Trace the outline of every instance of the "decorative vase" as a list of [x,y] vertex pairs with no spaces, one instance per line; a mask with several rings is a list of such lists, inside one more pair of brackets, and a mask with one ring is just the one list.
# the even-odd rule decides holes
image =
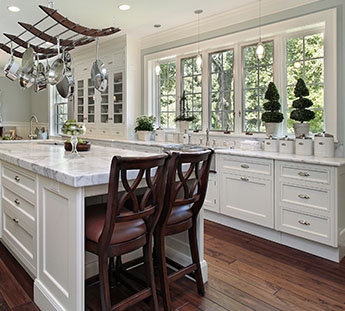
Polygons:
[[185,130],[187,130],[188,132],[189,128],[189,121],[179,121],[179,127],[180,133],[185,133]]
[[310,124],[308,123],[294,123],[293,126],[296,138],[304,136],[307,137],[309,134]]
[[148,131],[137,131],[138,140],[145,141],[150,141],[151,139],[152,132]]
[[280,124],[282,123],[265,122],[266,131],[266,135],[269,136],[277,137],[279,135],[280,129]]

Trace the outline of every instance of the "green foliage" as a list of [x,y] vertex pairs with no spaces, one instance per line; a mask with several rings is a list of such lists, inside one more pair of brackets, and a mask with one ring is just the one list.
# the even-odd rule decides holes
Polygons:
[[283,121],[284,117],[282,113],[278,111],[281,107],[281,106],[279,102],[280,96],[278,91],[274,83],[270,82],[267,89],[265,93],[265,99],[269,101],[265,103],[264,102],[263,108],[267,111],[262,114],[261,119],[263,122],[270,123],[280,123]]
[[156,120],[157,119],[153,116],[147,116],[143,115],[136,118],[136,121],[137,125],[135,128],[135,132],[140,131],[153,131],[154,129],[154,123]]
[[294,90],[294,94],[296,97],[300,97],[300,98],[305,96],[309,96],[309,91],[303,79],[301,78],[299,78],[297,82]]
[[175,118],[175,122],[182,121],[187,121],[192,122],[196,120],[196,118],[193,114],[192,116],[181,115]]
[[303,97],[305,96],[309,96],[309,91],[303,79],[299,78],[296,84],[294,91],[295,96],[300,98],[297,98],[299,99],[293,101],[293,108],[296,108],[290,113],[290,118],[301,123],[310,121],[314,119],[315,115],[314,111],[313,111],[306,109],[310,107],[314,104],[313,103],[310,99]]

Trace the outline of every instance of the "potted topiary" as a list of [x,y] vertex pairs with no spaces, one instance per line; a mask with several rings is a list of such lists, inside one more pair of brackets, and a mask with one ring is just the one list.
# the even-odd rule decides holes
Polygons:
[[299,78],[297,82],[294,90],[294,94],[298,99],[294,100],[292,106],[295,109],[290,113],[290,118],[294,120],[301,122],[299,123],[294,123],[293,125],[295,133],[295,137],[308,136],[310,127],[310,123],[303,123],[313,120],[315,117],[315,113],[307,108],[311,107],[313,104],[313,102],[305,96],[309,96],[309,91],[303,79]]
[[270,82],[266,91],[265,95],[265,99],[269,101],[264,103],[263,108],[264,106],[265,111],[262,115],[261,120],[265,122],[266,132],[267,136],[278,136],[279,132],[280,124],[284,118],[283,114],[279,111],[281,107],[279,102],[280,96],[278,91],[274,83]]
[[175,118],[175,122],[179,122],[179,128],[181,133],[183,133],[187,130],[189,129],[189,122],[193,122],[195,120],[195,116],[191,115],[188,115],[187,111],[186,110],[186,99],[185,92],[183,92],[183,94],[180,100],[180,115]]
[[136,134],[137,132],[138,138],[139,140],[148,141],[151,139],[151,136],[154,129],[154,123],[156,120],[157,119],[153,116],[147,116],[143,115],[136,118],[137,127],[136,125],[135,129]]

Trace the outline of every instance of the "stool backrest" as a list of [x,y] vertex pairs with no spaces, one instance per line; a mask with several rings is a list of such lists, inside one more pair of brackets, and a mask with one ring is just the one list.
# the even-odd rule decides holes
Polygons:
[[179,206],[190,205],[193,212],[193,216],[197,216],[204,202],[206,194],[210,167],[211,162],[214,152],[211,148],[205,151],[197,152],[183,153],[173,152],[168,167],[168,173],[165,197],[163,210],[159,222],[159,226],[165,226],[173,208]]
[[[151,236],[162,210],[166,181],[167,166],[169,154],[162,154],[157,156],[145,157],[139,158],[114,156],[111,165],[108,189],[108,197],[105,224],[100,239],[100,243],[104,245],[109,244],[116,223],[140,219],[145,221],[149,235]],[[141,191],[140,195],[137,194]]]

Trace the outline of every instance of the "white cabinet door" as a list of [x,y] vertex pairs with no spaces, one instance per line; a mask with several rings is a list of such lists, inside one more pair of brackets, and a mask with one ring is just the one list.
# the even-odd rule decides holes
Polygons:
[[273,195],[273,190],[272,181],[255,177],[251,177],[243,175],[238,175],[230,173],[222,173],[220,182],[221,186],[220,194],[221,202],[220,212],[223,214],[246,221],[267,227],[274,228]]
[[210,173],[208,183],[207,192],[204,203],[204,209],[207,210],[219,213],[219,206],[218,193],[217,188],[218,190],[217,178],[217,174],[213,173]]

